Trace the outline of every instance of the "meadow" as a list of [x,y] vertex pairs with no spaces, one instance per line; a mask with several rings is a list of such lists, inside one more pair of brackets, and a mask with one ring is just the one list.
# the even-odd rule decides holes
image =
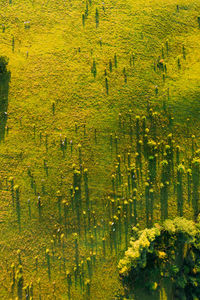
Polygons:
[[[0,55],[9,57],[8,76],[0,81],[0,209],[0,299],[96,299],[123,299],[125,291],[119,276],[118,264],[128,247],[133,225],[142,229],[151,227],[154,223],[178,216],[196,221],[199,210],[200,153],[199,146],[200,104],[199,100],[200,92],[200,4],[194,0],[127,0],[107,1],[81,0],[1,0],[0,7]],[[133,299],[153,299],[139,292]],[[165,289],[159,299],[167,299]]]

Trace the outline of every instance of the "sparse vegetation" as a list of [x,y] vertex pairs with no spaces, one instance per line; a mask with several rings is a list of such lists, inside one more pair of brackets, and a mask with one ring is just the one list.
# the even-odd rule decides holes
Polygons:
[[[200,187],[199,100],[200,56],[199,3],[193,0],[173,1],[156,0],[149,2],[141,0],[114,1],[109,0],[104,3],[92,0],[58,1],[40,1],[10,0],[1,2],[0,63],[0,203],[1,207],[0,256],[0,299],[89,299],[145,299],[145,290],[134,284],[134,292],[128,283],[136,282],[130,276],[133,262],[138,263],[137,258],[127,262],[127,254],[136,255],[132,248],[140,241],[147,256],[138,252],[141,264],[137,271],[149,266],[139,279],[145,281],[152,294],[150,299],[159,299],[158,291],[162,291],[162,299],[167,299],[166,286],[173,287],[168,281],[162,283],[162,272],[166,272],[166,259],[170,260],[170,271],[177,285],[172,285],[184,299],[185,287],[189,287],[187,297],[199,298],[198,267],[199,197]],[[171,237],[170,228],[175,226],[178,234],[186,227],[183,236],[188,243],[183,255],[178,256],[177,245],[173,245],[174,254],[160,242],[163,236]],[[150,266],[146,258],[153,253],[155,264]],[[158,265],[156,279],[148,272]],[[174,265],[173,255],[181,261]],[[120,274],[125,280],[120,280],[118,267],[120,261]],[[149,233],[154,239],[149,242]],[[173,241],[179,241],[173,234]]]

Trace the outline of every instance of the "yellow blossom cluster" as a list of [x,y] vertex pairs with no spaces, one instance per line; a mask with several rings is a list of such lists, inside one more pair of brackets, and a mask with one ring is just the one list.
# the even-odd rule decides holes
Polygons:
[[[160,235],[160,231],[159,228],[154,228],[150,229],[146,229],[140,232],[140,236],[139,236],[138,240],[130,242],[130,246],[126,252],[125,253],[125,257],[119,261],[119,266],[118,264],[119,271],[121,276],[127,276],[130,271],[131,268],[136,268],[138,264],[142,263],[143,266],[144,264],[144,258],[145,258],[149,248],[150,248],[151,244],[155,239],[156,237]],[[142,260],[141,256],[143,256],[143,260]]]

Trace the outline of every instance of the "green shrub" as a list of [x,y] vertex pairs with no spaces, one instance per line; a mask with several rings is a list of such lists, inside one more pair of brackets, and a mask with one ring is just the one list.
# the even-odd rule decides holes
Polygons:
[[129,248],[125,253],[124,258],[119,261],[119,274],[125,285],[132,292],[134,285],[142,289],[145,287],[148,293],[163,289],[163,285],[168,279],[168,287],[173,291],[171,296],[167,299],[174,299],[174,297],[178,297],[178,299],[193,299],[200,294],[200,288],[199,284],[200,280],[200,224],[198,219],[198,223],[181,218],[176,218],[173,220],[167,220],[161,225],[156,224],[153,228],[140,231],[135,227],[134,234],[131,239]]

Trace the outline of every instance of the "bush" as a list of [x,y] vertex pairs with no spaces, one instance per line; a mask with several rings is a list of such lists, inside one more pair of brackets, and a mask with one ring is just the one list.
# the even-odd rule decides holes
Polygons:
[[145,288],[148,293],[154,293],[164,288],[166,281],[168,281],[168,286],[167,288],[171,290],[171,294],[168,299],[173,299],[177,297],[176,299],[185,299],[189,300],[200,295],[200,223],[195,223],[182,218],[177,218],[173,220],[166,220],[162,226],[157,224],[152,228],[139,231],[131,239],[130,246],[126,252],[124,258],[120,260],[118,267],[121,279],[130,293],[134,291],[134,287]]

